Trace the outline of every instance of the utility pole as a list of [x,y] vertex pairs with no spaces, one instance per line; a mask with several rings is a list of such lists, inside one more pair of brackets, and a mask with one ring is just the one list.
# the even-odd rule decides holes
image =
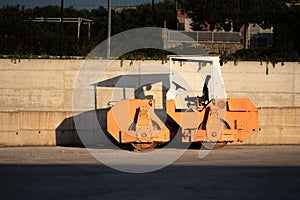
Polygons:
[[155,27],[156,25],[156,23],[155,20],[156,22],[155,17],[156,19],[155,14],[155,4],[154,0],[152,0],[152,27]]
[[61,11],[60,16],[61,14],[60,19],[60,24],[61,28],[60,35],[60,57],[62,60],[63,54],[63,33],[64,31],[63,22],[64,24],[63,19],[64,19],[63,17],[64,11],[63,13],[64,9],[64,0],[61,0]]
[[111,57],[110,52],[111,54],[110,50],[111,51],[110,49],[111,45],[111,6],[112,8],[111,4],[111,0],[108,0],[108,31],[107,46],[107,58],[110,58]]
[[173,0],[175,1],[175,16],[176,28],[177,32],[179,28],[179,25],[177,15],[178,5],[178,1],[177,0]]
[[244,24],[243,39],[244,42],[243,47],[244,51],[244,55],[245,57],[245,53],[247,46],[247,35],[248,19],[247,21],[248,15],[247,6],[246,4],[247,0],[241,0],[242,2],[242,7],[244,20]]

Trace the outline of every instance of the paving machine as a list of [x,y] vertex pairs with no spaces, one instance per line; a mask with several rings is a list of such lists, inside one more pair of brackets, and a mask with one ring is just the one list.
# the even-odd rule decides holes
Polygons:
[[[223,95],[209,95],[216,91],[214,84],[215,80],[213,70],[211,74],[207,75],[203,85],[202,94],[193,96],[187,96],[183,99],[186,103],[186,109],[177,108],[176,101],[177,96],[175,91],[180,89],[180,83],[173,81],[173,62],[192,62],[198,64],[203,63],[208,64],[212,67],[220,64],[206,57],[169,57],[169,73],[159,74],[133,74],[120,76],[97,83],[97,87],[116,87],[123,88],[123,92],[125,93],[125,88],[134,88],[134,98],[127,98],[125,94],[121,100],[114,102],[110,102],[111,107],[107,114],[107,131],[118,143],[127,144],[132,144],[136,149],[141,150],[151,149],[160,144],[165,144],[171,141],[176,136],[183,142],[209,144],[225,144],[228,142],[243,142],[258,130],[258,111],[251,101],[247,98],[227,98]],[[145,95],[144,90],[151,90],[151,85],[160,83],[161,90],[162,108],[158,109],[155,107],[156,101],[155,95]]]

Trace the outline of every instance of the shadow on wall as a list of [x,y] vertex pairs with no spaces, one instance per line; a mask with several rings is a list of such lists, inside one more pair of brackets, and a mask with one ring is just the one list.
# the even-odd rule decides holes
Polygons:
[[[109,148],[112,146],[111,143],[123,149],[128,149],[127,145],[120,144],[116,142],[113,138],[107,131],[107,113],[111,107],[105,108],[97,109],[97,105],[95,105],[95,110],[91,110],[65,119],[63,121],[56,129],[56,145],[61,146],[82,146],[97,148]],[[141,75],[131,74],[118,76],[90,85],[94,87],[94,100],[97,96],[97,88],[123,88],[123,96],[125,100],[126,94],[126,89],[131,88],[135,90],[134,93],[136,99],[153,98],[153,95],[145,95],[144,86],[147,90],[151,90],[153,84],[157,83],[161,83],[162,87],[161,90],[165,99],[167,89],[166,89],[169,83],[169,74],[161,73],[163,74],[139,74]],[[108,102],[109,105],[112,102]],[[76,128],[75,123],[77,126]]]
[[[107,138],[113,141],[113,140],[107,132],[106,127],[107,112],[109,111],[109,108],[93,110],[78,114],[68,118],[64,119],[56,129],[56,146],[67,146],[84,147],[84,144],[92,145],[103,146],[106,141],[98,141],[103,135]],[[96,129],[95,123],[99,124],[102,130],[99,130],[99,125]],[[77,126],[80,122],[79,127]],[[95,118],[95,113],[97,117]],[[100,143],[103,142],[103,144]],[[76,126],[75,124],[76,121]]]

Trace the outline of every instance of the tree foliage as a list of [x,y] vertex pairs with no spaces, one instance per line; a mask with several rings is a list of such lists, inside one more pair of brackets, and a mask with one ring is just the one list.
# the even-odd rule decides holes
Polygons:
[[[192,26],[194,27],[194,30],[202,30],[206,23],[210,24],[210,30],[219,30],[228,31],[230,30],[239,31],[243,24],[255,23],[259,25],[263,28],[268,28],[273,27],[274,36],[273,37],[274,42],[273,47],[269,50],[264,49],[260,50],[248,50],[243,57],[244,58],[253,59],[253,51],[258,51],[254,54],[259,56],[255,59],[260,59],[265,56],[261,55],[262,54],[268,55],[269,51],[278,58],[288,60],[297,60],[300,54],[300,41],[299,37],[300,33],[300,25],[299,21],[300,15],[300,6],[288,6],[287,3],[292,3],[297,1],[289,0],[180,0],[180,6],[185,9],[193,20]],[[241,52],[237,52],[234,56],[239,56]]]
[[[255,53],[252,52],[256,50],[248,50],[252,60],[254,55],[259,55],[259,60],[270,52],[281,59],[294,60],[300,56],[300,7],[290,7],[286,5],[295,0],[179,0],[175,1],[171,0],[166,0],[155,5],[154,11],[150,3],[137,6],[136,9],[126,9],[119,11],[113,10],[112,15],[112,35],[134,28],[149,26],[166,27],[172,29],[176,29],[177,20],[176,17],[175,2],[177,2],[179,8],[185,9],[193,20],[193,24],[194,30],[202,30],[205,25],[210,24],[210,30],[218,29],[225,31],[233,30],[238,32],[243,24],[254,23],[258,24],[264,28],[268,28],[273,27],[274,33],[274,46],[269,50],[259,50]],[[60,23],[35,23],[30,20],[39,17],[60,17],[60,6],[54,6],[38,7],[30,9],[19,6],[7,6],[0,9],[0,54],[5,55],[48,55],[57,56],[60,52]],[[94,47],[107,38],[107,10],[103,7],[91,10],[81,9],[81,11],[71,7],[64,9],[64,17],[83,18],[92,19],[93,23],[91,27],[91,37],[88,39],[88,30],[86,25],[82,25],[80,31],[80,40],[77,39],[77,24],[68,23],[64,23],[63,42],[63,54],[66,56],[86,56]],[[142,51],[142,57],[149,57],[148,52],[154,51]],[[234,56],[240,56],[239,52]]]
[[[57,56],[60,52],[60,37],[61,31],[59,23],[46,23],[48,22],[38,23],[33,22],[30,20],[39,17],[47,18],[52,17],[60,17],[61,9],[59,6],[55,6],[37,7],[29,10],[19,6],[7,6],[0,9],[0,54],[5,55],[50,55]],[[63,40],[63,54],[66,56],[86,56],[94,47],[107,38],[107,20],[108,12],[103,6],[97,9],[89,10],[84,9],[78,10],[74,8],[64,8],[64,18],[85,18],[93,20],[91,28],[91,38],[88,38],[88,30],[86,25],[81,25],[80,34],[80,40],[77,39],[77,23],[64,23]],[[123,31],[135,28],[156,25],[154,26],[163,27],[166,21],[167,28],[172,28],[176,27],[175,5],[173,1],[169,0],[155,4],[155,15],[153,16],[152,8],[150,4],[139,5],[136,9],[125,9],[120,12],[112,11],[112,35],[119,33]]]
[[220,0],[180,0],[180,6],[186,10],[187,10],[190,16],[193,20],[192,26],[197,30],[201,29],[204,25],[205,20],[211,25],[210,29],[212,30],[220,28],[226,30],[230,29],[225,26],[233,26],[234,30],[238,31],[241,26],[245,23],[245,19],[249,23],[256,23],[266,28],[271,26],[274,22],[275,16],[284,11],[286,7],[285,1],[281,0]]

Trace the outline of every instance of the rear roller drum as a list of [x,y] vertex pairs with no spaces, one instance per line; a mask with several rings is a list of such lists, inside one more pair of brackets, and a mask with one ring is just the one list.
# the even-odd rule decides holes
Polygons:
[[227,142],[215,142],[217,143],[211,142],[202,142],[201,144],[205,149],[209,150],[213,150],[213,149],[215,150],[223,148],[225,145],[226,147]]
[[152,150],[156,147],[158,143],[156,142],[150,142],[148,143],[131,143],[134,148],[140,151],[145,151]]

